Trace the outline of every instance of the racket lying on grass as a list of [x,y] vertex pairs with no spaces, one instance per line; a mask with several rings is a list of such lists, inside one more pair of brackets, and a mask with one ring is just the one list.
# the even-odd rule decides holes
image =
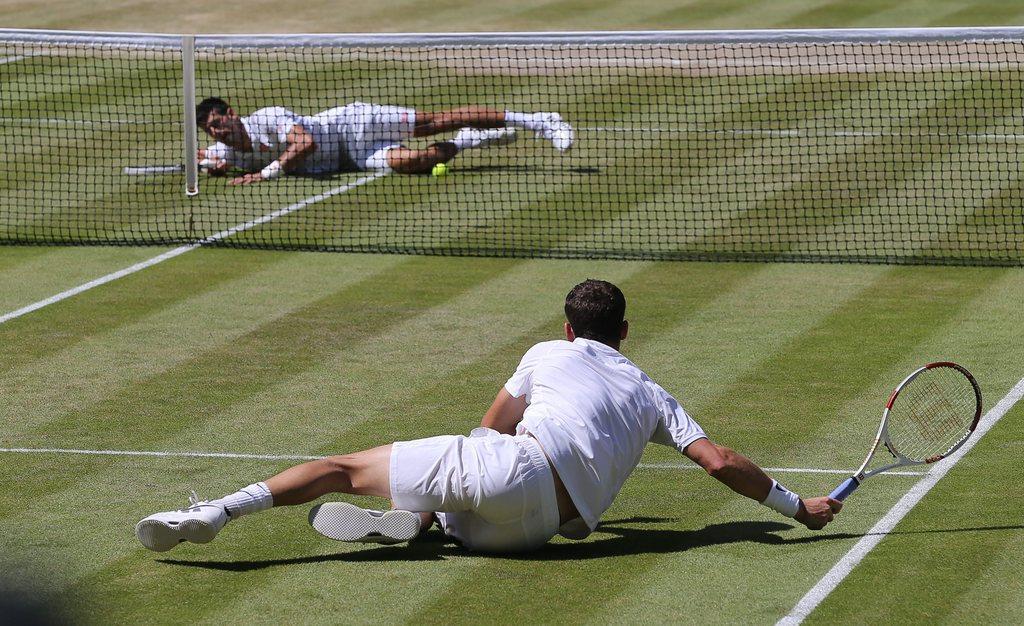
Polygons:
[[[184,172],[185,166],[180,163],[175,165],[152,165],[124,166],[123,173],[127,175],[138,176],[148,176]],[[198,163],[200,171],[205,171],[214,163],[210,160],[204,159]]]
[[[831,497],[841,501],[850,495],[868,477],[898,467],[933,463],[946,457],[961,446],[975,429],[981,416],[982,401],[980,389],[975,379],[966,368],[952,362],[936,362],[924,366],[913,372],[896,387],[886,404],[879,430],[865,460],[858,470],[831,493]],[[881,443],[896,460],[887,465],[864,472]]]

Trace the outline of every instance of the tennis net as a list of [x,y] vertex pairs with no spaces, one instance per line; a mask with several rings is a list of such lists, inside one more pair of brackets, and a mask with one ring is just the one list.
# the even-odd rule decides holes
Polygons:
[[[389,35],[196,36],[193,54],[179,36],[0,30],[0,128],[9,154],[0,170],[0,242],[15,244],[172,244],[202,241],[210,245],[264,248],[467,255],[703,260],[757,260],[1020,265],[1024,259],[1024,195],[1020,178],[1024,144],[1024,29],[972,29]],[[231,185],[241,169],[222,177],[200,176],[198,196],[183,193],[193,150],[215,144],[200,130],[198,144],[186,139],[187,109],[210,95],[224,99],[244,118],[266,107],[282,107],[300,117],[346,121],[316,139],[321,158],[307,157],[305,169],[253,185]],[[454,157],[448,176],[391,174],[369,177],[358,169],[374,150],[399,142],[413,152],[452,139],[456,132],[406,138],[412,127],[381,123],[374,104],[427,113],[470,107],[527,113],[558,113],[574,130],[574,146],[564,153],[533,127],[519,128],[516,143],[464,151]],[[258,138],[268,149],[234,157],[236,162],[258,172],[285,146],[271,132]]]

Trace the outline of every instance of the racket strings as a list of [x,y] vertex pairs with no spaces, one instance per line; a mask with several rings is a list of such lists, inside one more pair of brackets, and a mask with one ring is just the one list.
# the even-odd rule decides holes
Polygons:
[[918,461],[927,461],[943,456],[968,436],[976,413],[976,396],[972,383],[961,373],[952,367],[938,367],[926,370],[910,382],[900,391],[890,412],[888,427],[889,438],[895,448],[906,457]]

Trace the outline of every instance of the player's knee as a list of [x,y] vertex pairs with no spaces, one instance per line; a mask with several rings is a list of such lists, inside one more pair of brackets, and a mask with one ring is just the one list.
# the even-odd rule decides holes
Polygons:
[[336,485],[351,485],[353,470],[356,465],[351,455],[336,455],[316,461],[321,465],[321,474],[328,477],[332,483]]
[[376,494],[380,490],[378,467],[373,463],[374,459],[365,452],[352,454],[334,456],[324,460],[329,462],[333,481],[340,486],[338,490],[355,493]]

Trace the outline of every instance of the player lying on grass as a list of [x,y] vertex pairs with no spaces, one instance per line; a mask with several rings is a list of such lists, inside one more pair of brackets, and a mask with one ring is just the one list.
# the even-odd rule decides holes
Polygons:
[[[232,180],[232,184],[247,184],[276,178],[286,173],[327,174],[341,171],[380,170],[411,174],[430,172],[436,164],[448,162],[463,150],[508,144],[516,140],[516,128],[522,128],[550,141],[558,151],[569,150],[574,140],[573,129],[556,113],[519,113],[474,106],[439,112],[418,111],[413,109],[357,102],[327,110],[313,116],[300,116],[283,107],[262,108],[242,118],[221,98],[207,98],[197,106],[197,123],[217,144],[200,151],[199,157],[210,174],[222,174],[235,167],[250,172]],[[430,136],[458,130],[454,138],[419,149],[405,148],[401,143],[412,138]]]
[[208,543],[228,521],[272,507],[302,504],[335,492],[390,498],[394,509],[385,512],[365,510],[344,502],[328,502],[312,508],[309,522],[322,534],[337,540],[388,543],[410,540],[436,520],[444,531],[470,549],[484,551],[518,551],[539,548],[556,534],[579,540],[593,531],[650,442],[674,447],[730,488],[812,528],[823,528],[843,504],[828,497],[800,498],[773,480],[745,456],[712,442],[673,397],[617,350],[628,331],[623,293],[609,282],[588,280],[574,287],[565,300],[565,340],[547,341],[531,347],[471,436],[444,436],[401,442],[302,464],[210,503],[193,500],[189,508],[152,515],[136,524],[137,538],[150,550],[165,551],[184,541]]

